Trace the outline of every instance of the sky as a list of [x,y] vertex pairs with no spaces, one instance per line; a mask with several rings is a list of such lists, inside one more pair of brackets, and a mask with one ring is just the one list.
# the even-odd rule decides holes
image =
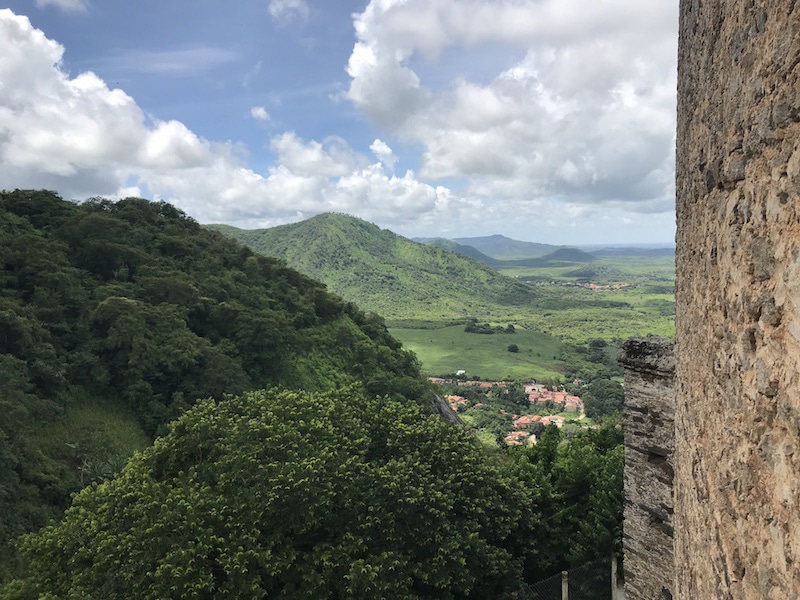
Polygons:
[[561,244],[671,243],[674,239],[674,153],[678,0],[238,0],[226,3],[209,0],[8,0],[0,6],[0,189],[49,188],[70,199],[137,196],[171,202],[201,223],[224,223],[251,229],[295,222],[325,211],[355,215],[407,237],[468,237],[500,233],[519,240]]

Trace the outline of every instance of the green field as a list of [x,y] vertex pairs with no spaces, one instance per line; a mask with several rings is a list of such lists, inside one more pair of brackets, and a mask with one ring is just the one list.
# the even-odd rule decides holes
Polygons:
[[544,267],[519,267],[501,268],[498,272],[511,277],[536,281],[564,281],[587,280],[600,284],[632,283],[643,284],[651,283],[674,282],[675,273],[673,257],[628,256],[630,257],[602,257],[591,262],[579,264],[575,263]]
[[[543,379],[560,378],[563,374],[563,363],[557,359],[564,345],[556,338],[539,332],[518,327],[515,334],[486,334],[466,333],[463,324],[435,329],[407,328],[391,328],[390,333],[401,341],[405,347],[415,352],[419,358],[426,374],[435,375],[454,373],[460,369],[466,370],[469,377],[477,375],[484,379]],[[518,353],[509,352],[507,347],[515,343],[519,349]]]
[[[582,343],[595,338],[623,340],[629,337],[652,334],[670,338],[674,335],[674,258],[634,256],[630,257],[606,257],[581,265],[536,268],[522,267],[502,270],[503,274],[525,281],[531,285],[537,297],[528,311],[516,314],[495,315],[499,318],[511,319],[569,342]],[[575,286],[581,282],[588,282],[599,285],[628,285],[619,290],[592,290]]]
[[[391,333],[417,354],[427,375],[452,373],[459,369],[486,379],[547,379],[563,375],[565,364],[559,360],[563,343],[582,344],[597,338],[620,341],[630,337],[652,334],[669,338],[674,335],[674,260],[668,257],[617,257],[599,259],[589,264],[539,268],[523,267],[505,270],[506,274],[527,282],[533,293],[533,299],[524,306],[495,306],[478,314],[464,314],[495,325],[516,324],[517,334],[482,335],[464,332],[464,324],[451,319],[436,321],[427,310],[422,312],[415,319],[389,321]],[[574,285],[582,280],[601,285],[626,284],[622,289],[592,290]],[[507,351],[508,344],[516,343],[521,351],[515,354]],[[574,276],[589,269],[595,273],[593,277]]]
[[566,341],[582,343],[595,338],[610,340],[623,340],[629,337],[651,334],[667,337],[674,336],[674,294],[655,293],[640,285],[634,287],[611,291],[592,291],[587,289],[557,285],[541,285],[536,287],[540,297],[537,308],[526,315],[518,315],[520,322]]

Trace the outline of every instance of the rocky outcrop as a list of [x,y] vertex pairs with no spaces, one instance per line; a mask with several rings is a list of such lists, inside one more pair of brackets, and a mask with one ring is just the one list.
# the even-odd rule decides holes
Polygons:
[[675,595],[679,598],[740,598],[765,599],[800,598],[800,301],[800,3],[795,0],[722,1],[718,0],[682,0],[680,14],[677,159],[676,407],[675,490]]
[[630,600],[665,600],[672,597],[673,577],[673,480],[674,408],[675,404],[674,383],[675,362],[672,343],[659,338],[650,337],[627,340],[621,349],[619,360],[625,368],[624,441],[625,458],[624,482],[625,494],[624,519],[624,559],[625,599]]
[[458,415],[442,397],[435,393],[432,405],[435,411],[444,419],[453,423],[462,424],[463,422]]

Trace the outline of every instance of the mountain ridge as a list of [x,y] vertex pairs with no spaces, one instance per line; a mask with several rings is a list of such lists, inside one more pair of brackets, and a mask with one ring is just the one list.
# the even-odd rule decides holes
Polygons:
[[356,217],[331,213],[324,213],[301,222],[262,230],[244,230],[228,227],[210,226],[263,254],[284,260],[288,265],[306,275],[322,282],[333,292],[367,310],[374,311],[389,318],[417,318],[421,312],[447,318],[464,317],[483,312],[491,306],[517,306],[525,304],[535,298],[535,292],[528,286],[498,273],[485,264],[443,248],[415,242]]
[[[465,237],[452,238],[448,240],[463,246],[468,246],[493,259],[500,260],[508,260],[540,258],[564,246],[532,242],[519,241],[500,234],[493,234],[487,236]],[[443,238],[412,238],[413,241],[424,243]]]

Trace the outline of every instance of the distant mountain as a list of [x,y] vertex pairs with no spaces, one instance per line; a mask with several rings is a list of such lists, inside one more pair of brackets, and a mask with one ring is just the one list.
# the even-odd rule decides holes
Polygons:
[[489,258],[491,267],[499,269],[517,267],[531,267],[533,268],[567,266],[578,264],[588,263],[596,260],[596,257],[590,254],[576,248],[566,247],[558,247],[555,251],[538,258],[516,259],[498,260]]
[[571,247],[562,247],[540,258],[540,260],[552,263],[557,262],[580,263],[590,262],[596,260],[596,257],[579,249]]
[[482,313],[493,307],[528,304],[536,293],[524,284],[502,275],[480,262],[443,248],[414,242],[355,217],[326,213],[298,223],[261,230],[242,230],[226,226],[209,226],[226,235],[237,239],[260,253],[285,260],[291,267],[326,284],[328,289],[363,308],[391,318],[408,318],[425,316],[450,318]]
[[491,267],[495,267],[502,266],[503,262],[493,258],[481,252],[472,246],[464,245],[458,243],[453,240],[441,238],[433,238],[427,240],[423,243],[450,251],[483,263]]
[[547,244],[520,241],[496,234],[491,236],[456,238],[452,240],[459,244],[472,247],[492,258],[501,260],[535,258],[542,257],[560,248],[560,246]]
[[634,257],[638,256],[653,257],[675,257],[675,246],[671,247],[655,248],[631,247],[617,247],[603,248],[589,251],[590,254],[596,257]]
[[534,257],[500,259],[487,254],[470,245],[465,245],[455,240],[450,240],[442,238],[417,238],[425,244],[449,250],[474,259],[496,269],[515,267],[536,267],[563,266],[565,262],[569,264],[590,262],[596,260],[595,256],[577,248],[553,246],[526,242],[519,242],[499,235],[483,238],[459,238],[463,240],[478,240],[501,239],[496,248],[502,243],[509,242],[508,249],[514,244],[530,246],[537,248],[528,248],[529,252],[546,249],[550,252]]

